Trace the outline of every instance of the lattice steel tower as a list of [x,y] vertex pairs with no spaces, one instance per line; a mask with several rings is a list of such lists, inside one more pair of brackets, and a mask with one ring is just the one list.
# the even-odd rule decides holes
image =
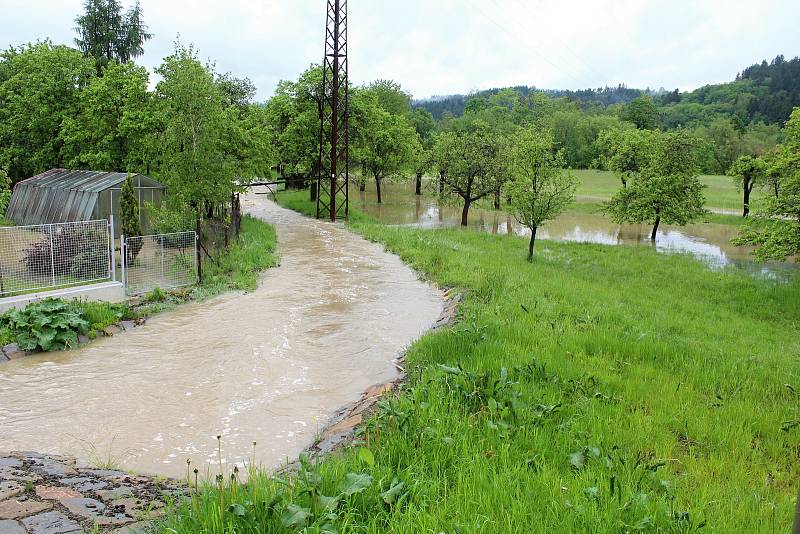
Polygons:
[[323,78],[322,97],[319,111],[320,117],[320,134],[317,188],[317,218],[329,218],[334,221],[339,217],[347,217],[349,209],[348,183],[349,179],[349,98],[347,42],[347,0],[327,0],[327,12],[325,46],[325,54],[323,60]]

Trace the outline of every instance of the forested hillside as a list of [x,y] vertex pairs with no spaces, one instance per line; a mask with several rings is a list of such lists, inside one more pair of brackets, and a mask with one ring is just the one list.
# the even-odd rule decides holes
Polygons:
[[[624,85],[574,91],[566,90],[547,90],[526,86],[519,86],[511,88],[525,96],[532,92],[542,92],[553,98],[563,98],[576,103],[584,110],[600,107],[613,109],[626,104],[645,94],[650,95],[660,111],[660,125],[662,129],[707,126],[721,116],[733,117],[746,124],[757,122],[782,125],[788,118],[794,107],[800,105],[800,56],[787,61],[782,54],[770,62],[764,61],[746,68],[731,82],[706,86],[687,92],[628,88]],[[499,93],[502,89],[496,88],[465,95],[451,95],[416,101],[414,105],[429,110],[437,120],[447,113],[457,117],[463,114],[471,98],[485,98]]]

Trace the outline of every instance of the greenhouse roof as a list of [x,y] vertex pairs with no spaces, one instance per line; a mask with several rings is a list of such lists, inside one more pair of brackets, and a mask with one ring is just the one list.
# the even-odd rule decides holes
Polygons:
[[[17,224],[26,225],[90,220],[95,217],[105,218],[106,214],[97,214],[95,209],[100,193],[110,190],[119,190],[129,173],[115,173],[92,171],[77,171],[61,169],[52,169],[43,173],[20,182],[15,185],[6,216]],[[152,178],[139,174],[131,174],[136,189],[166,189],[163,185]]]
[[[113,173],[109,172],[56,169],[52,169],[43,173],[19,182],[15,188],[23,185],[68,190],[92,192],[99,192],[119,186],[124,182],[129,173]],[[150,187],[163,188],[164,186],[152,178],[139,174],[131,174],[136,187]]]

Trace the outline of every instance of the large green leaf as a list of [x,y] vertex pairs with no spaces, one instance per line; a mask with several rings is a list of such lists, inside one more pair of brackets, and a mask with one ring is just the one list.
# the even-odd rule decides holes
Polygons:
[[290,503],[281,515],[281,522],[284,527],[289,528],[293,528],[299,530],[306,527],[311,513],[310,509],[302,507],[293,503]]
[[344,496],[348,496],[362,492],[368,488],[371,484],[373,479],[369,474],[363,473],[348,473],[340,484],[339,488]]

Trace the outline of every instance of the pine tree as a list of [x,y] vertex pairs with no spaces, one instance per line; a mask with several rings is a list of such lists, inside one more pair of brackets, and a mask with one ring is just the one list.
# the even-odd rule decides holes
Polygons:
[[124,16],[119,0],[84,0],[84,13],[75,19],[77,36],[75,42],[84,55],[95,60],[97,75],[101,76],[108,63],[113,60],[126,63],[143,54],[143,44],[152,37],[143,21],[141,6],[137,0]]

